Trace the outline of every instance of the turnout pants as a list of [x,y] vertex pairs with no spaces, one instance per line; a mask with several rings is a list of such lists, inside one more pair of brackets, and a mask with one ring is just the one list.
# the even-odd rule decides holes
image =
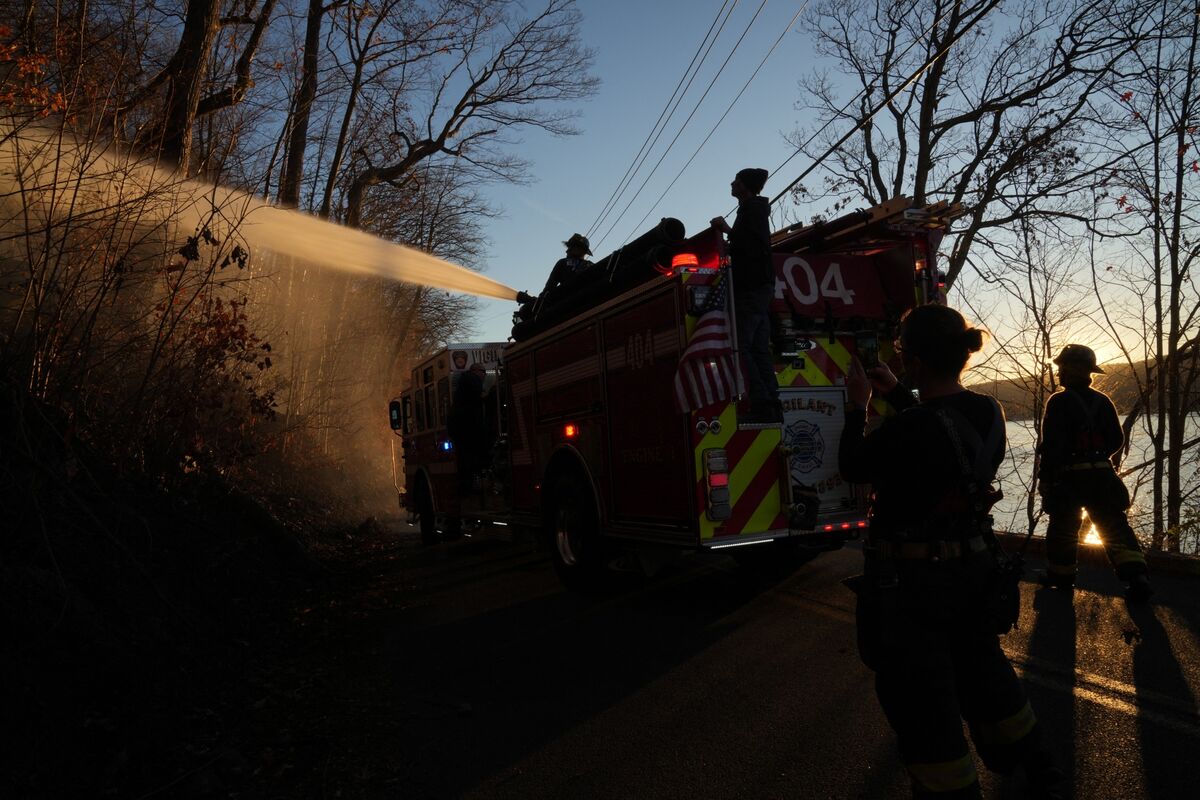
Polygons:
[[1100,466],[1088,469],[1069,469],[1062,471],[1056,483],[1043,492],[1044,507],[1048,515],[1046,542],[1048,569],[1050,574],[1074,579],[1077,567],[1077,550],[1084,509],[1103,543],[1109,561],[1119,577],[1124,580],[1148,570],[1144,554],[1126,515],[1131,500],[1127,489],[1111,467]]
[[752,403],[762,405],[774,402],[778,397],[778,385],[770,349],[770,331],[769,308],[774,289],[773,283],[735,294],[735,308],[738,344],[746,376],[748,393]]
[[1007,774],[1041,750],[1041,733],[1023,689],[995,636],[982,621],[980,590],[993,563],[989,552],[974,557],[940,562],[895,562],[898,582],[894,589],[867,589],[860,593],[858,611],[859,641],[864,660],[876,673],[876,691],[880,704],[897,737],[900,756],[912,780],[914,798],[980,798],[980,786],[963,728],[964,719],[980,758],[990,770]]

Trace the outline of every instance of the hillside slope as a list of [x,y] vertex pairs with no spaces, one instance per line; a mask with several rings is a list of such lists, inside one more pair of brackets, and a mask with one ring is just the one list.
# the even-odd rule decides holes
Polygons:
[[[1027,419],[1033,416],[1032,393],[1027,386],[1016,380],[998,380],[972,383],[970,389],[996,397],[1002,404],[1009,419]],[[1109,395],[1121,414],[1127,414],[1135,403],[1138,392],[1138,385],[1133,371],[1128,364],[1105,364],[1106,373],[1096,375],[1093,386]],[[1190,406],[1194,411],[1200,411],[1200,388],[1192,394]],[[1145,374],[1144,361],[1135,365],[1138,374]]]

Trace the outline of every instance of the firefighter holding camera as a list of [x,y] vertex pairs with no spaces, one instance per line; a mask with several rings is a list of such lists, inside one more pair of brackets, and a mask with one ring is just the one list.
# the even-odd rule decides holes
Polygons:
[[[997,495],[989,488],[1006,450],[1003,412],[996,400],[963,388],[960,376],[971,354],[982,349],[983,334],[946,306],[931,305],[914,308],[903,318],[897,346],[907,379],[920,395],[919,404],[885,365],[866,370],[855,360],[847,378],[848,406],[839,452],[840,471],[847,480],[871,484],[874,493],[863,575],[849,583],[857,594],[857,634],[861,658],[876,674],[876,695],[897,737],[901,759],[910,775],[914,798],[980,798],[980,786],[963,728],[964,719],[981,760],[991,770],[1005,774],[1023,767],[1034,798],[1061,798],[1063,777],[1043,744],[1040,728],[1021,685],[999,643],[998,635],[1016,623],[1016,573],[1004,570],[988,512]],[[863,435],[873,386],[900,412],[868,435]]]

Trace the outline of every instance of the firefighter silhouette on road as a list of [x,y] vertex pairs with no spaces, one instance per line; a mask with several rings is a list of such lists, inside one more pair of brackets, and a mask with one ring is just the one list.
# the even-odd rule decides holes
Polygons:
[[464,490],[471,488],[474,480],[485,466],[486,452],[486,425],[483,390],[486,371],[483,365],[476,362],[467,370],[458,374],[447,424],[447,431],[457,455],[459,482]]
[[1040,446],[1039,489],[1049,518],[1046,539],[1048,570],[1039,578],[1044,586],[1070,590],[1074,585],[1081,512],[1085,509],[1104,544],[1106,554],[1119,578],[1127,582],[1126,597],[1133,602],[1146,601],[1152,594],[1145,557],[1126,516],[1131,496],[1116,472],[1112,459],[1123,451],[1124,437],[1112,400],[1090,387],[1092,373],[1103,373],[1091,348],[1069,343],[1055,360],[1062,389],[1048,399],[1042,423],[1042,441]]
[[[990,770],[1007,773],[1023,766],[1035,797],[1060,798],[1062,777],[1042,743],[1040,726],[997,636],[1015,623],[1016,609],[998,606],[990,589],[1003,573],[988,511],[995,497],[989,488],[1005,452],[1004,415],[996,400],[963,388],[960,377],[970,355],[982,348],[982,332],[969,326],[958,312],[942,305],[915,307],[903,318],[898,346],[906,375],[920,392],[920,405],[884,365],[867,372],[855,360],[848,375],[846,423],[839,448],[839,466],[846,480],[871,484],[874,492],[863,575],[851,584],[857,593],[858,648],[865,664],[876,672],[876,695],[897,737],[901,759],[910,775],[914,797],[980,798],[978,779],[962,726],[965,719],[980,758]],[[873,384],[900,413],[869,434],[863,435]]]

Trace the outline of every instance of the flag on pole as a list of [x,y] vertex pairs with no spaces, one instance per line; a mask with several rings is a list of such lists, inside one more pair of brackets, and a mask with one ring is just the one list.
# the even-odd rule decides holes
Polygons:
[[733,348],[732,323],[728,308],[728,273],[726,269],[695,273],[688,282],[689,287],[708,284],[711,288],[692,334],[678,364],[674,382],[676,405],[681,412],[692,411],[737,396],[744,391],[744,381],[741,368]]

